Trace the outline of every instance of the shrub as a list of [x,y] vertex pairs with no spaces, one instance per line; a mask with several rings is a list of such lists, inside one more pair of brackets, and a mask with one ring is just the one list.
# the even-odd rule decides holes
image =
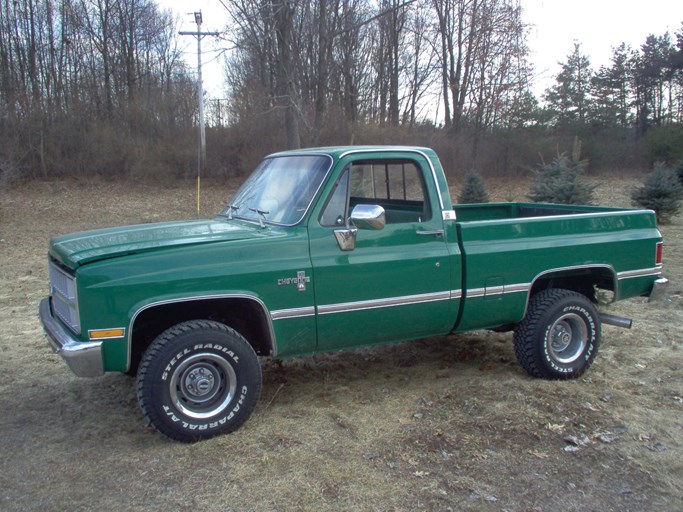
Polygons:
[[683,128],[674,124],[669,125],[650,126],[642,140],[645,155],[649,162],[655,162],[662,161],[672,164],[683,157]]
[[529,199],[535,202],[543,202],[565,204],[591,204],[593,200],[593,192],[595,187],[581,181],[581,176],[587,165],[587,160],[577,161],[568,159],[564,154],[556,157],[552,162],[540,164],[530,190]]
[[662,223],[666,223],[670,221],[672,216],[679,212],[680,208],[680,202],[683,197],[683,186],[676,171],[667,167],[661,163],[656,163],[654,170],[644,181],[643,185],[633,190],[631,197],[633,205],[649,209],[654,210],[657,216],[658,221]]
[[463,187],[458,197],[458,202],[462,204],[483,203],[489,202],[489,197],[486,191],[484,183],[480,175],[474,170],[470,170],[465,176]]

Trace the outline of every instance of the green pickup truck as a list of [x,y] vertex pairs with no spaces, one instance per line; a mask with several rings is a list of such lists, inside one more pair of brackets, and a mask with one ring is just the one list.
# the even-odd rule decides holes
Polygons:
[[652,211],[598,207],[516,203],[452,205],[441,163],[431,149],[393,146],[318,148],[278,153],[266,157],[221,212],[214,219],[140,225],[75,233],[52,239],[49,248],[50,296],[40,303],[40,317],[51,346],[78,376],[91,377],[113,371],[137,374],[137,394],[146,421],[171,439],[189,442],[236,430],[251,414],[262,390],[259,356],[281,358],[484,329],[512,331],[518,363],[533,377],[565,380],[581,375],[595,358],[601,338],[601,323],[630,326],[630,319],[597,313],[597,291],[617,300],[660,293],[667,281],[662,276],[662,238]]

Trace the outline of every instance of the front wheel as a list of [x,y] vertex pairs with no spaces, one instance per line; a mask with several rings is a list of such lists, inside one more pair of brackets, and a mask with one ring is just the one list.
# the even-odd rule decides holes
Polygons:
[[515,327],[514,338],[515,351],[520,364],[531,376],[548,379],[570,379],[578,377],[588,369],[597,354],[601,333],[599,316],[593,304],[583,295],[569,290],[559,289],[547,289],[532,297],[525,318]]
[[137,378],[137,396],[147,422],[163,434],[178,441],[191,442],[236,430],[247,420],[255,406],[261,392],[261,370],[258,359],[253,349],[239,333],[221,323],[210,321],[198,320],[181,323],[167,330],[152,342],[142,358]]

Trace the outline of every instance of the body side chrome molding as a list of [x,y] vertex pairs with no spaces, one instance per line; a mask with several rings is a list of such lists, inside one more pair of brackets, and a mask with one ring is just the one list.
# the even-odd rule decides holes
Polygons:
[[617,273],[618,280],[636,278],[641,277],[656,276],[661,275],[662,269],[662,265],[657,266],[652,268],[646,269],[641,269],[621,272]]
[[476,288],[472,289],[468,289],[466,294],[466,298],[473,298],[484,297],[485,295],[485,288]]
[[517,284],[513,284],[479,288],[467,289],[467,297],[470,298],[487,297],[515,293],[528,292],[531,288],[531,283],[521,283]]
[[521,283],[485,288],[472,288],[463,293],[462,289],[403,296],[315,306],[310,306],[269,311],[264,302],[254,295],[242,294],[220,294],[193,296],[152,302],[140,308],[131,316],[127,336],[127,369],[130,365],[133,327],[138,316],[144,311],[160,306],[179,303],[221,299],[243,299],[255,302],[267,318],[268,328],[273,356],[277,356],[277,342],[272,321],[314,316],[350,312],[459,299],[463,297],[474,298],[515,293],[528,293],[524,310],[526,315],[531,289],[539,279],[550,274],[577,270],[600,269],[607,270],[613,277],[616,291],[618,280],[661,275],[662,266],[650,268],[626,271],[616,273],[611,265],[597,264],[564,267],[547,270],[539,274],[529,283]]
[[277,310],[271,311],[271,316],[274,321],[284,319],[308,317],[313,315],[317,312],[319,314],[330,314],[388,307],[401,306],[456,299],[462,298],[462,290],[447,291],[424,294],[377,299],[362,301],[344,303],[330,304],[316,307],[312,306],[306,307]]
[[273,321],[284,319],[301,318],[315,315],[315,308],[313,305],[308,307],[293,308],[287,309],[275,310],[271,311],[271,317]]
[[540,273],[529,283],[517,283],[506,285],[484,288],[486,287],[468,289],[466,298],[477,298],[515,293],[527,293],[525,308],[525,314],[528,307],[528,303],[530,298],[530,292],[536,282],[543,277],[554,273],[558,273],[570,271],[594,269],[598,268],[608,270],[614,277],[615,291],[617,283],[616,274],[610,265],[598,264],[594,265],[583,265],[567,267],[562,267],[548,270]]
[[333,314],[381,308],[401,306],[440,301],[449,300],[453,298],[459,298],[461,294],[458,290],[455,297],[453,291],[444,291],[438,292],[414,295],[350,302],[317,306],[317,313],[320,315]]
[[531,289],[532,283],[521,283],[517,284],[505,285],[503,286],[504,290],[503,293],[512,293],[527,292]]
[[617,273],[611,265],[603,264],[596,264],[592,265],[583,265],[550,269],[539,274],[533,279],[531,283],[521,283],[485,288],[473,288],[467,290],[466,298],[476,298],[513,293],[528,293],[525,308],[525,314],[528,307],[528,303],[530,298],[530,291],[538,280],[551,274],[580,270],[601,269],[606,270],[612,275],[615,294],[618,292],[618,283],[620,280],[640,277],[657,276],[661,274],[662,267],[658,266],[653,268],[625,271]]

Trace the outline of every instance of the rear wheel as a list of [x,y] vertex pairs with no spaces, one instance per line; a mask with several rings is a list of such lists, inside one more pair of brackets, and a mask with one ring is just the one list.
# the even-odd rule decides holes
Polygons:
[[548,379],[569,379],[578,377],[588,369],[597,354],[601,333],[599,316],[593,304],[583,295],[569,290],[559,289],[550,289],[543,291],[532,297],[525,317],[515,328],[514,341],[517,358],[522,367],[532,376]]
[[147,422],[166,436],[179,441],[190,442],[233,431],[247,420],[254,408],[261,392],[261,371],[258,359],[253,349],[241,335],[225,325],[217,322],[200,320],[180,323],[161,334],[148,348],[141,361],[137,379],[137,396]]

